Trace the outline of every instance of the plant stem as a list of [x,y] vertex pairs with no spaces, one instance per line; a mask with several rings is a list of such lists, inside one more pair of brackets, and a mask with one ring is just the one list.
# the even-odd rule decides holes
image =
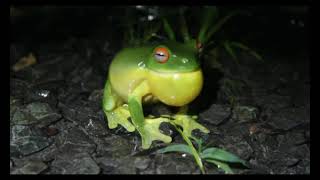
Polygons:
[[197,151],[188,137],[185,135],[184,134],[176,125],[172,123],[172,124],[181,135],[183,138],[187,143],[191,149],[191,150],[196,162],[198,165],[200,169],[202,174],[205,174],[205,172],[202,161]]

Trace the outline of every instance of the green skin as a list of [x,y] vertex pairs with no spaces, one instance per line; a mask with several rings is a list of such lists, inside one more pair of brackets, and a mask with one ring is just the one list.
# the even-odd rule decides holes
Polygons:
[[[162,122],[171,123],[183,128],[183,133],[190,138],[194,129],[198,129],[205,133],[209,133],[209,130],[196,122],[196,117],[187,115],[187,104],[194,100],[200,93],[202,86],[202,74],[199,63],[196,57],[197,50],[191,44],[184,44],[172,41],[157,45],[152,45],[135,48],[128,48],[124,49],[118,53],[110,65],[108,79],[104,89],[103,104],[103,108],[108,120],[108,125],[110,129],[116,128],[119,124],[130,132],[137,130],[142,137],[142,149],[148,149],[154,140],[162,141],[169,144],[172,140],[170,136],[165,135],[160,132],[159,127]],[[172,117],[165,115],[158,118],[148,117],[144,117],[142,103],[159,102],[172,106],[181,107],[180,111]],[[168,61],[164,63],[156,62],[154,48],[161,47],[167,49],[169,53],[169,57]]]

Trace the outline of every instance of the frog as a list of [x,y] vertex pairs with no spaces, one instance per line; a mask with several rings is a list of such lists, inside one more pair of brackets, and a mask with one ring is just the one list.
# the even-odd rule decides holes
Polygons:
[[[189,114],[189,106],[200,94],[203,87],[204,79],[202,70],[200,65],[199,54],[203,49],[205,44],[212,34],[208,28],[213,16],[209,16],[203,24],[197,38],[191,38],[186,27],[181,28],[184,42],[178,42],[172,28],[166,19],[163,19],[164,29],[170,39],[156,43],[132,47],[125,47],[117,53],[111,62],[108,73],[108,77],[104,86],[102,104],[104,113],[107,118],[109,129],[116,129],[119,125],[129,132],[133,132],[137,131],[141,138],[142,146],[143,149],[149,149],[154,141],[160,141],[165,143],[169,143],[173,140],[169,135],[163,134],[159,128],[162,123],[168,123],[177,127],[182,128],[182,133],[189,138],[194,138],[192,132],[197,129],[207,134],[211,131],[198,122],[198,116]],[[144,105],[154,103],[162,103],[168,106],[176,107],[179,109],[176,114],[172,115],[163,114],[159,117],[149,116],[144,117]]]

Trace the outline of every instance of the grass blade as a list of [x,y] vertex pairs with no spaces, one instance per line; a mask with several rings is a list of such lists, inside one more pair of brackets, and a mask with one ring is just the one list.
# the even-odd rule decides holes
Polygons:
[[225,162],[236,163],[240,163],[244,165],[245,165],[245,161],[241,159],[237,156],[231,153],[224,150],[212,147],[213,148],[208,148],[204,150],[201,154],[201,156],[202,158],[207,160],[208,159],[221,161]]
[[173,144],[175,145],[170,145],[164,148],[158,150],[157,153],[161,153],[176,152],[188,153],[188,154],[192,155],[192,152],[189,146],[184,144]]
[[167,34],[169,38],[169,39],[175,41],[176,40],[175,35],[170,25],[166,19],[164,17],[163,19],[164,29]]
[[233,174],[233,172],[229,165],[225,163],[210,159],[206,159],[207,162],[215,164],[218,168],[220,168],[224,170],[226,174]]
[[234,46],[249,52],[249,53],[257,59],[261,61],[263,61],[262,57],[256,52],[247,46],[242,43],[238,42],[231,42],[230,45],[233,46]]

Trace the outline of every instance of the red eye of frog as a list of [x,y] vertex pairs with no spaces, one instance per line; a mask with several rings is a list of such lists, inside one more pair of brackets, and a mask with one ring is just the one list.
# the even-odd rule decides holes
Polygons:
[[167,49],[163,47],[158,47],[160,48],[156,48],[154,52],[154,56],[157,62],[162,63],[166,63],[168,61],[169,57],[169,53]]

